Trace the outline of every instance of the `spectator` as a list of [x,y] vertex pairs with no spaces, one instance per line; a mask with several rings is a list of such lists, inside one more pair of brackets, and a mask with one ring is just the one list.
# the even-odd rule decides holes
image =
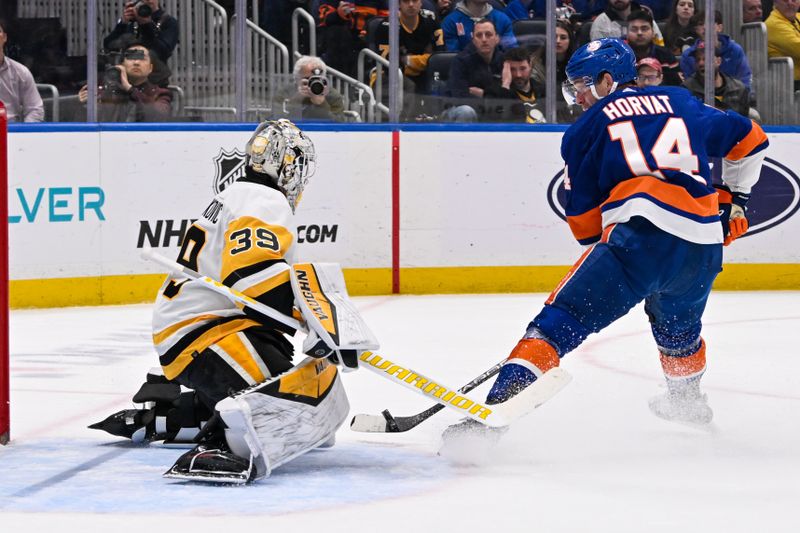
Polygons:
[[[566,65],[577,46],[574,28],[572,24],[566,19],[557,19],[555,25],[556,69],[556,83],[560,86],[566,79]],[[546,75],[545,71],[546,65],[545,49],[543,46],[535,49],[534,53],[537,59],[534,63],[535,76],[539,78],[544,84]]]
[[637,83],[638,87],[657,86],[663,82],[663,72],[661,63],[656,59],[649,56],[638,61],[636,65],[638,74]]
[[[450,14],[454,9],[458,0],[423,0],[423,9],[433,12],[440,25],[446,16]],[[502,0],[489,0],[490,5],[494,8],[504,12],[508,15],[506,3]]]
[[[556,0],[556,7],[569,7],[573,12],[573,16],[569,17],[570,19],[575,18],[579,20],[590,20],[601,13],[606,8],[607,0]],[[533,18],[542,19],[546,17],[546,6],[547,0],[533,0],[530,4],[533,8],[534,15]],[[523,0],[524,3],[528,0]]]
[[769,15],[772,11],[774,6],[773,0],[762,0],[762,18],[764,22],[765,22]]
[[165,13],[159,4],[159,0],[138,0],[125,2],[122,15],[117,24],[110,34],[104,38],[103,45],[106,51],[120,51],[124,49],[135,40],[153,52],[152,61],[153,67],[152,82],[165,87],[168,83],[168,79],[171,73],[167,63],[179,41],[179,33],[178,22],[176,18]]
[[513,21],[520,20],[526,20],[533,18],[534,10],[535,0],[509,0],[504,11],[507,16]]
[[774,7],[766,21],[768,37],[768,57],[780,57],[787,56],[792,58],[794,63],[794,90],[800,90],[800,16],[797,11],[800,7],[800,0],[774,0]]
[[343,96],[329,85],[327,77],[327,66],[321,58],[310,56],[303,56],[295,62],[293,74],[293,83],[281,90],[273,103],[273,119],[286,118],[293,121],[307,120],[316,121],[345,121]]
[[[400,62],[404,75],[412,81],[417,92],[424,92],[425,72],[430,55],[435,51],[442,51],[444,47],[442,31],[432,12],[421,9],[422,0],[399,0],[399,23]],[[390,46],[389,41],[389,20],[383,22],[377,30],[376,41],[383,57],[388,58]]]
[[465,49],[472,41],[473,26],[478,21],[484,19],[491,21],[499,36],[502,48],[509,49],[518,45],[512,30],[512,22],[505,14],[491,6],[488,0],[461,0],[456,6],[453,12],[445,18],[442,24],[446,49],[450,51],[457,52]]
[[743,23],[762,22],[763,20],[763,12],[761,0],[743,0],[742,4],[743,8]]
[[[596,18],[591,26],[590,35],[591,40],[594,40],[605,37],[616,38],[624,38],[627,34],[627,23],[629,15],[633,12],[643,10],[642,6],[638,2],[630,0],[609,0],[606,8],[603,13]],[[664,40],[659,28],[651,24],[654,34],[653,41],[658,45],[664,45]],[[650,13],[652,20],[652,15],[647,7],[643,9]]]
[[[98,94],[98,122],[153,122],[170,120],[172,95],[169,90],[158,86],[149,80],[153,67],[150,51],[138,41],[133,41],[123,51],[121,65],[109,66],[104,75],[104,83]],[[88,88],[85,84],[79,91],[79,99],[84,105],[88,99]]]
[[561,19],[556,21],[555,35],[556,37],[556,57],[557,61],[556,68],[556,81],[559,86],[567,79],[566,72],[566,65],[572,54],[576,48],[575,34],[572,24],[567,20]]
[[423,0],[423,9],[427,10],[433,13],[437,22],[440,26],[445,17],[451,13],[455,6],[455,0]]
[[[724,74],[739,80],[751,91],[752,73],[744,49],[729,36],[721,33],[723,31],[722,16],[719,11],[715,11],[715,31],[717,38],[715,54],[721,57],[720,71]],[[697,43],[683,52],[680,59],[680,64],[685,80],[693,76],[695,69],[695,56],[694,52],[697,47]],[[692,17],[692,23],[699,42],[705,36],[705,14],[702,10]]]
[[6,107],[7,118],[9,122],[40,122],[44,120],[44,111],[42,99],[37,90],[33,76],[28,68],[20,63],[5,56],[5,47],[7,40],[6,23],[0,19],[0,99]]
[[[434,14],[430,11],[422,9],[422,0],[399,0],[399,23],[400,63],[404,74],[403,85],[403,106],[401,119],[415,118],[423,113],[418,95],[427,93],[427,83],[426,71],[429,58],[434,51],[442,51],[444,47],[442,32]],[[384,20],[376,30],[375,41],[383,57],[388,58],[390,48],[389,39],[389,20]],[[388,75],[385,71],[382,78],[384,86],[383,95],[388,97]],[[372,86],[375,82],[374,74],[370,81]]]
[[355,77],[358,52],[365,47],[366,24],[369,19],[376,16],[388,17],[388,0],[321,0],[319,6],[319,27],[323,44],[323,58],[333,68],[351,76]]
[[693,44],[696,39],[695,33],[691,23],[692,18],[696,11],[694,0],[674,0],[673,7],[666,24],[664,35],[665,41],[665,47],[669,49],[674,55],[678,56],[686,49]]
[[[302,8],[309,12],[313,12],[311,6],[313,0],[270,0],[262,3],[260,9],[259,24],[265,31],[288,47],[292,47],[292,34],[291,17],[295,9]],[[307,27],[302,24],[301,29]]]
[[[572,123],[582,112],[582,108],[576,104],[571,106],[560,96],[560,87],[566,80],[566,65],[577,46],[576,38],[573,25],[566,19],[557,19],[555,31],[556,37],[555,45],[556,51],[556,82],[558,89],[556,96],[556,118],[558,123]],[[534,76],[542,85],[546,85],[545,59],[544,54],[545,50],[543,46],[534,51]]]
[[541,103],[545,90],[544,86],[539,79],[534,76],[533,59],[529,51],[522,47],[517,47],[505,52],[500,85],[491,84],[487,90],[487,96],[496,98],[505,102],[507,112],[503,112],[504,117],[513,122],[538,123],[546,122],[544,115],[544,108]]
[[453,106],[445,110],[442,116],[445,121],[470,122],[480,118],[484,120],[490,119],[493,111],[484,100],[488,88],[491,93],[494,85],[500,84],[503,68],[503,55],[499,49],[500,38],[493,21],[484,18],[474,23],[471,43],[454,58],[450,67],[448,86]]
[[670,15],[670,10],[674,0],[640,0],[640,4],[644,7],[649,8],[655,21],[662,21],[667,20]]
[[[741,81],[722,73],[720,67],[722,60],[720,54],[715,54],[714,68],[715,78],[714,84],[715,107],[722,110],[733,110],[744,116],[750,116],[750,96],[749,91]],[[705,49],[703,41],[698,41],[698,46],[694,47],[692,52],[695,56],[696,66],[696,71],[692,77],[687,79],[684,86],[696,96],[702,100],[704,99],[705,55]]]
[[651,13],[644,10],[633,11],[628,17],[627,36],[628,43],[635,53],[637,61],[647,57],[655,58],[661,63],[662,67],[664,85],[681,86],[682,82],[680,75],[678,60],[668,49],[654,43],[654,24]]

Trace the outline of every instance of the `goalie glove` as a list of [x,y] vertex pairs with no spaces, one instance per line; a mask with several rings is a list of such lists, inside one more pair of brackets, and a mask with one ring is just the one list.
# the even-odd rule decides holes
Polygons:
[[358,353],[356,350],[338,349],[331,347],[312,329],[307,336],[303,344],[303,352],[311,357],[320,358],[329,358],[335,364],[343,366],[347,369],[354,369],[358,368]]
[[722,225],[724,241],[724,246],[728,246],[732,242],[746,233],[749,227],[749,223],[746,217],[746,204],[751,195],[737,192],[732,192],[726,185],[713,185],[717,190],[719,197],[719,214]]

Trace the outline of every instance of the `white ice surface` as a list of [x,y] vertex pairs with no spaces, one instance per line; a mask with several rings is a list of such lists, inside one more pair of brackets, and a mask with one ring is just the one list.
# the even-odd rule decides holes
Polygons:
[[[517,423],[488,456],[476,457],[473,465],[454,464],[437,455],[440,432],[458,416],[444,411],[407,434],[361,435],[342,427],[335,448],[311,453],[277,470],[271,478],[247,487],[216,487],[167,481],[160,476],[183,450],[136,446],[85,427],[119,409],[132,407],[130,398],[157,360],[149,343],[150,305],[12,312],[12,444],[0,449],[0,532],[194,532],[295,531],[400,532],[448,530],[462,532],[726,532],[800,532],[800,354],[796,343],[800,322],[800,292],[713,293],[704,321],[710,367],[703,382],[716,416],[713,431],[702,431],[658,420],[647,410],[647,399],[661,390],[661,370],[644,313],[638,308],[567,356],[562,364],[575,379],[554,399]],[[545,298],[541,295],[421,296],[356,298],[356,302],[383,346],[380,352],[457,388],[507,355]],[[353,413],[389,410],[396,415],[410,415],[430,406],[426,400],[364,371],[344,375]]]

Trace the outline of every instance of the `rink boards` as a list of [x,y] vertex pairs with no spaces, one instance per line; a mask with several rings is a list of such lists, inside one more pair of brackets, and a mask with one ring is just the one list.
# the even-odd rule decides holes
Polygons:
[[[352,294],[549,291],[582,251],[563,220],[560,145],[563,127],[553,126],[534,130],[521,126],[408,126],[398,133],[385,126],[359,125],[344,131],[337,126],[309,125],[317,150],[317,167],[298,210],[298,260],[341,262]],[[138,257],[144,245],[175,258],[183,232],[208,204],[215,191],[227,185],[242,172],[242,149],[254,125],[231,125],[158,125],[134,127],[123,125],[15,125],[9,135],[9,213],[11,300],[13,308],[123,303],[151,300],[164,277],[159,268]],[[751,206],[752,234],[725,250],[726,266],[715,287],[723,289],[800,289],[800,178],[800,128],[767,129],[772,146]]]

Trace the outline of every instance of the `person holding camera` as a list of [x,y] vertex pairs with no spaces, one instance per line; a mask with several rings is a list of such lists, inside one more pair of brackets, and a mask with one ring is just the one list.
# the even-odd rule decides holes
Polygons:
[[117,24],[110,34],[104,38],[103,43],[104,48],[109,51],[120,50],[125,47],[127,41],[134,38],[154,53],[152,60],[154,71],[151,77],[152,81],[162,86],[166,86],[171,72],[166,64],[178,43],[179,37],[179,30],[177,18],[165,13],[159,4],[159,0],[127,0],[123,8],[122,14]]
[[303,56],[295,62],[293,74],[294,83],[281,91],[273,105],[273,115],[278,118],[288,118],[293,121],[301,120],[324,121],[345,121],[343,96],[335,89],[330,86],[326,74],[327,67],[323,60],[317,57]]
[[[156,85],[148,79],[153,69],[149,50],[142,43],[135,42],[128,45],[123,52],[122,64],[108,67],[103,76],[103,85],[99,88],[98,99],[98,122],[154,122],[170,120],[172,95],[169,90]],[[79,93],[79,101],[85,104],[88,99],[88,87],[84,84]]]
[[44,112],[43,101],[36,88],[36,83],[32,74],[26,66],[6,56],[4,50],[8,37],[6,31],[6,23],[0,18],[0,99],[5,105],[9,122],[40,122],[44,120]]

